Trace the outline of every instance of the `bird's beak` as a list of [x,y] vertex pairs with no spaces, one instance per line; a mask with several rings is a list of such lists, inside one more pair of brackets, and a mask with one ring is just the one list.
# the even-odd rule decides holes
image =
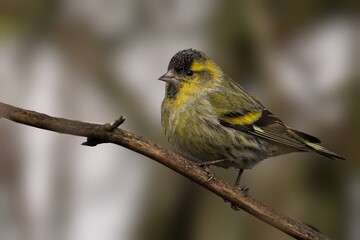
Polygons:
[[161,80],[171,84],[176,84],[180,81],[177,79],[176,78],[176,72],[174,68],[172,69],[171,69],[159,78],[159,80]]

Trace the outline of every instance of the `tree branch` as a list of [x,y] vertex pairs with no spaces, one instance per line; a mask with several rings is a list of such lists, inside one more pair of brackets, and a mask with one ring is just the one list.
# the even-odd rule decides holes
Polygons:
[[[114,129],[108,125],[102,125],[59,118],[53,117],[43,114],[11,106],[0,102],[0,118],[5,118],[15,122],[38,128],[71,135],[87,137],[90,140],[96,140],[95,143],[90,141],[90,144],[96,145],[98,143],[113,143],[124,147],[148,157],[162,164],[180,174],[188,178],[224,199],[236,205],[240,208],[252,215],[297,239],[311,239],[322,240],[330,238],[323,235],[304,224],[288,217],[280,214],[253,198],[230,185],[216,178],[208,181],[208,173],[202,168],[190,161],[162,147],[134,134],[121,129]],[[119,119],[120,125],[123,120]]]

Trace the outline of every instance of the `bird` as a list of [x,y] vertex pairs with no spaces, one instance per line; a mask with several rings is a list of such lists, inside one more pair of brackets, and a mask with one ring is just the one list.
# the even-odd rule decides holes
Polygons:
[[320,139],[287,126],[276,116],[271,112],[254,96],[249,93],[238,83],[233,80],[209,57],[204,52],[191,48],[177,52],[171,59],[166,72],[158,79],[166,82],[164,98],[161,105],[161,123],[165,136],[173,150],[182,156],[209,170],[209,166],[213,165],[225,168],[233,167],[239,170],[234,185],[239,187],[241,177],[244,170],[251,169],[264,159],[294,152],[314,152],[331,159],[344,159],[344,158],[320,145]]

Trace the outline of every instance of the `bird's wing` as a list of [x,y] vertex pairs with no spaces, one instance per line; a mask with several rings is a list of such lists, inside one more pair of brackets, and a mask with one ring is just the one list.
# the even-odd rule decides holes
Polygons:
[[320,141],[316,138],[306,134],[299,134],[298,131],[290,129],[284,125],[284,123],[264,107],[259,100],[258,100],[245,91],[242,87],[235,83],[229,82],[230,86],[226,95],[221,92],[215,92],[210,95],[209,98],[210,103],[219,121],[223,126],[231,128],[277,143],[292,147],[301,151],[309,151],[311,148],[306,143],[306,141],[314,142],[318,142]]

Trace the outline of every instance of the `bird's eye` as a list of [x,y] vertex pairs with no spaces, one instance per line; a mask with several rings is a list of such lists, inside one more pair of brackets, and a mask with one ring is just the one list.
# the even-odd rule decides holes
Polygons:
[[193,71],[192,70],[188,70],[186,73],[187,76],[192,76],[193,75]]

